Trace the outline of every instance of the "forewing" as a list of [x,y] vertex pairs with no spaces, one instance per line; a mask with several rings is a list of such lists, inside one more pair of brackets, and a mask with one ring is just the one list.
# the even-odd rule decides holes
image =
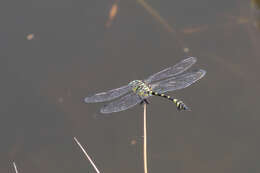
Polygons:
[[123,86],[119,88],[110,90],[106,92],[99,93],[91,95],[85,98],[84,101],[87,103],[91,103],[100,102],[109,101],[114,99],[124,94],[125,94],[131,90],[131,87],[127,85],[126,85],[124,86]]
[[190,57],[186,59],[185,59],[173,66],[165,69],[157,73],[152,75],[145,80],[146,83],[149,83],[154,82],[158,80],[160,80],[174,76],[175,76],[183,72],[189,68],[194,64],[195,64],[197,60],[198,59],[194,57]]
[[117,100],[110,103],[109,103],[101,108],[101,113],[107,114],[109,113],[122,111],[130,108],[134,106],[142,101],[141,99],[136,93],[132,92],[133,93],[128,94]]
[[185,73],[159,82],[152,84],[151,87],[154,92],[163,93],[170,91],[172,91],[188,87],[189,86],[195,82],[203,77],[206,73],[206,71],[199,69],[201,70],[194,70],[190,72]]

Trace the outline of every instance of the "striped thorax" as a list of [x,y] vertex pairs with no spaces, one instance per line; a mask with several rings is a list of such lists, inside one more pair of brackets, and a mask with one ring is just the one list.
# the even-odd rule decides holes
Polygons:
[[132,88],[133,92],[137,93],[141,98],[150,96],[153,94],[150,94],[151,90],[151,88],[149,87],[150,86],[140,80],[135,80],[131,82],[130,81],[129,85]]

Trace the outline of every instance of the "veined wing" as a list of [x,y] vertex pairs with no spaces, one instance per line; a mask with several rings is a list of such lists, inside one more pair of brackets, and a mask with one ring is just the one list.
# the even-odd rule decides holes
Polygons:
[[155,83],[151,85],[151,87],[154,92],[163,93],[168,92],[166,91],[171,91],[180,89],[185,88],[189,86],[195,82],[203,77],[206,73],[206,71],[199,69],[201,70],[194,70],[177,76]]
[[117,100],[110,103],[109,103],[101,108],[101,113],[107,114],[108,113],[117,112],[125,110],[130,108],[134,106],[142,101],[141,99],[136,93],[132,92],[133,93],[128,94]]
[[197,60],[198,59],[194,57],[190,57],[186,59],[185,59],[173,66],[165,69],[159,72],[152,75],[145,80],[145,82],[149,84],[149,83],[154,82],[158,80],[160,80],[174,76],[175,76],[183,72],[189,68],[194,64],[195,64]]
[[106,92],[103,92],[91,95],[85,98],[84,101],[87,103],[91,103],[100,102],[109,101],[114,99],[124,94],[125,94],[131,90],[131,87],[127,85],[126,85],[124,86],[123,86],[119,88],[113,89]]

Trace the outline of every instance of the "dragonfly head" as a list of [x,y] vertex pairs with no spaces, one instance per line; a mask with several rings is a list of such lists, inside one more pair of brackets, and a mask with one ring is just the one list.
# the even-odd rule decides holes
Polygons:
[[140,80],[135,80],[133,81],[131,81],[128,85],[133,89],[134,93],[140,85],[140,84],[144,83]]

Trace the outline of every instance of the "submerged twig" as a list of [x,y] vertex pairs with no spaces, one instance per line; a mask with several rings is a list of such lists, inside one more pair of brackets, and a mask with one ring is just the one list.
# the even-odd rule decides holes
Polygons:
[[108,29],[111,25],[117,14],[118,10],[118,6],[119,0],[116,0],[112,6],[109,13],[109,17],[105,25]]
[[157,11],[150,5],[144,0],[136,0],[151,16],[155,19],[170,33],[176,37],[178,42],[181,47],[181,49],[183,49],[185,51],[184,49],[188,47],[184,44],[183,40],[180,39],[178,35],[181,33],[177,33],[177,30],[172,27],[159,13],[158,11]]
[[75,136],[74,139],[81,149],[90,162],[91,164],[94,168],[97,173],[101,173],[100,172],[90,157],[82,146],[79,142]]
[[13,162],[14,170],[15,168],[15,173],[18,173],[17,167],[15,163],[16,162]]
[[150,14],[159,22],[163,25],[163,26],[168,32],[176,34],[176,31],[172,28],[174,27],[170,26],[168,22],[162,17],[161,16],[158,12],[149,5],[146,1],[142,0],[137,0],[137,2],[145,8],[149,14]]
[[147,132],[146,123],[147,125],[146,120],[146,103],[144,103],[144,126],[143,124],[144,130],[144,139],[143,146],[143,150],[144,154],[143,152],[144,162],[144,173],[148,173],[147,168]]

